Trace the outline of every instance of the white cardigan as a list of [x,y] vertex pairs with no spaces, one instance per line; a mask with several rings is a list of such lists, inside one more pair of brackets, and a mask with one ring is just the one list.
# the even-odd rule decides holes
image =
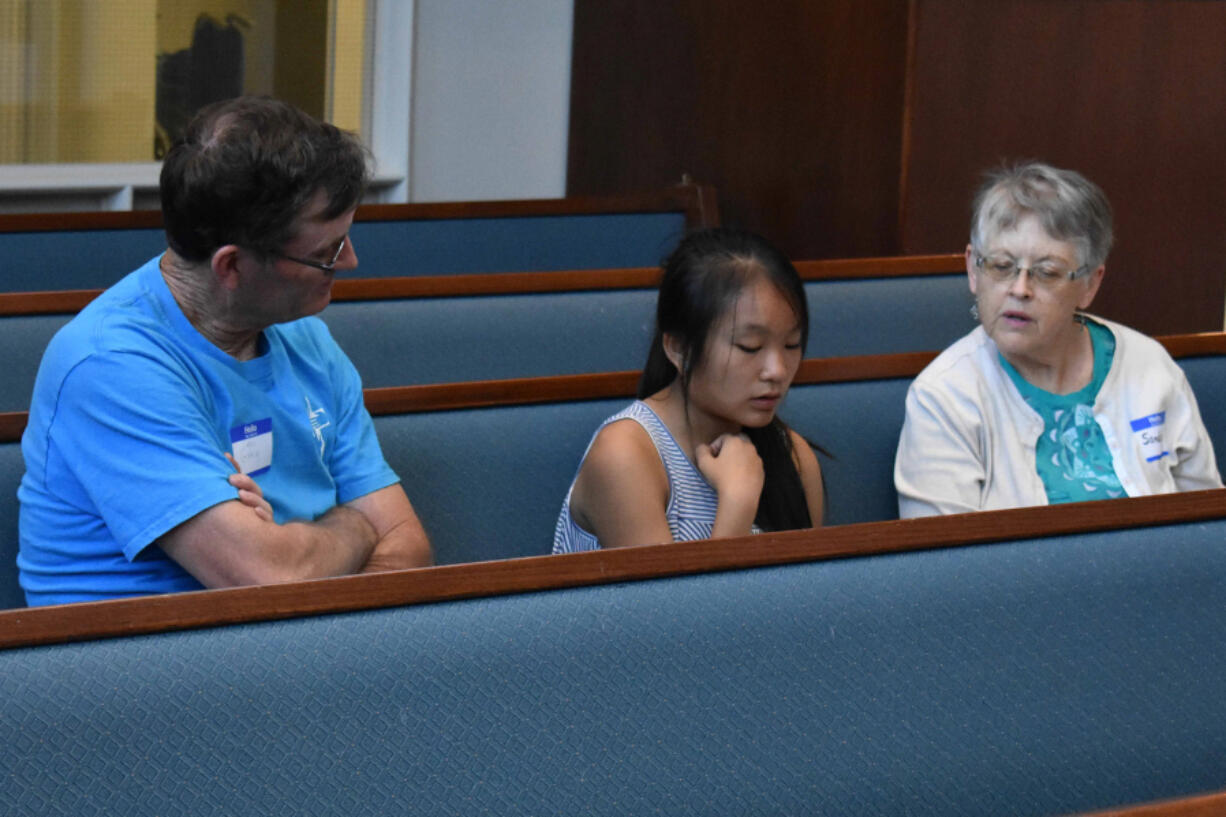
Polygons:
[[[1047,504],[1046,492],[1036,469],[1036,442],[1044,427],[1040,415],[1027,404],[1001,365],[996,346],[981,326],[946,349],[920,373],[907,391],[905,419],[896,456],[894,475],[901,518]],[[1112,331],[1116,344],[1112,365],[1094,402],[1094,415],[1111,452],[1115,472],[1129,497],[1222,487],[1212,446],[1185,375],[1157,341],[1119,324],[1086,316]]]

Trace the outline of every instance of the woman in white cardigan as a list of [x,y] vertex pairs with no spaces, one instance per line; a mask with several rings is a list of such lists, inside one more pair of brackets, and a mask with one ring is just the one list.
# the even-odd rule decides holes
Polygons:
[[905,420],[894,465],[901,517],[911,517],[1222,487],[1211,444],[1183,372],[1157,342],[1127,327],[1085,314],[1101,285],[1112,238],[1112,212],[1103,191],[1079,173],[1030,162],[993,172],[976,196],[965,263],[980,326],[945,350],[916,379],[907,393]]

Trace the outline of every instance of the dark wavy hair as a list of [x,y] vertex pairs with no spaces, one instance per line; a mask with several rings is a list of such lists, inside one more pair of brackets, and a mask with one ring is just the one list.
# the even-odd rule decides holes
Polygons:
[[195,263],[208,259],[218,247],[232,243],[265,254],[278,250],[293,237],[295,221],[317,193],[324,190],[328,203],[322,218],[331,219],[358,205],[370,178],[367,152],[354,135],[319,121],[286,102],[268,97],[246,96],[215,103],[200,110],[165,157],[160,177],[161,206],[168,245],[180,256]]
[[[803,284],[790,260],[762,237],[746,231],[716,227],[688,234],[665,261],[658,296],[655,328],[647,360],[639,382],[638,397],[643,400],[677,380],[687,401],[689,381],[693,372],[703,365],[711,329],[735,303],[742,290],[760,275],[774,285],[795,312],[801,331],[801,348],[808,342],[809,318]],[[767,426],[743,428],[763,462],[765,477],[755,522],[763,530],[786,530],[812,526],[802,483],[793,458],[792,440],[786,425],[776,415]],[[680,372],[665,355],[663,338],[666,333],[678,338],[684,351]]]

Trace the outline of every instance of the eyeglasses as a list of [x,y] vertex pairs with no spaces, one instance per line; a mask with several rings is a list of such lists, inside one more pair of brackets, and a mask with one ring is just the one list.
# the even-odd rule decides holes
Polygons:
[[276,257],[295,262],[330,273],[334,271],[337,263],[346,246],[348,240],[347,237],[342,238],[337,248],[330,261],[326,262],[321,262],[297,257],[270,250],[270,254]]
[[975,260],[976,266],[993,280],[999,283],[1011,282],[1020,275],[1023,270],[1027,271],[1030,281],[1037,286],[1044,288],[1055,288],[1084,274],[1089,270],[1089,264],[1084,265],[1072,270],[1066,270],[1054,264],[1044,263],[1027,267],[1022,266],[1011,256],[995,256],[986,258],[982,254],[976,253]]

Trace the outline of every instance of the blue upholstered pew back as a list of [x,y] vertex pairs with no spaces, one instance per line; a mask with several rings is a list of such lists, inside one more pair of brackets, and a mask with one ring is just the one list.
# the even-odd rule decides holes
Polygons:
[[684,212],[613,213],[355,222],[350,232],[360,263],[357,274],[366,277],[441,275],[492,272],[538,271],[654,266],[674,248],[687,229]]
[[[399,475],[434,543],[436,560],[444,564],[496,558],[539,555],[550,552],[554,527],[564,496],[598,423],[624,406],[629,398],[376,416],[375,425],[386,458]],[[897,501],[892,478],[893,458],[902,421],[907,378],[846,383],[796,386],[780,413],[802,433],[834,455],[822,459],[828,494],[827,525],[897,518]]]
[[[451,563],[545,554],[551,547],[553,527],[565,493],[592,433],[602,420],[616,412],[628,400],[616,399],[411,413],[374,418],[385,456],[400,477],[434,541],[438,562]],[[827,487],[827,525],[895,519],[898,508],[892,480],[893,457],[902,420],[908,378],[794,386],[780,414],[802,434],[832,454],[821,459]],[[1180,360],[1197,394],[1207,428],[1215,441],[1226,439],[1226,381],[1219,376],[1223,358],[1208,356]],[[15,493],[22,471],[18,442],[0,444],[0,563],[11,566],[16,552],[17,506]],[[24,602],[9,566],[0,572],[0,606],[16,606]]]
[[554,524],[585,447],[599,423],[629,401],[621,399],[440,411],[375,417],[375,428],[386,459],[397,474],[433,542],[436,562],[443,564],[546,554],[551,550]]
[[[547,554],[551,549],[554,524],[588,441],[601,421],[625,405],[629,398],[452,410],[377,416],[374,422],[385,457],[397,473],[434,543],[436,561],[445,564]],[[892,465],[907,379],[898,379],[793,387],[782,413],[799,431],[831,452],[833,459],[823,457],[828,496],[827,525],[896,518],[897,506],[892,480]],[[11,572],[16,551],[17,515],[16,490],[22,471],[18,443],[0,444],[0,536],[9,531],[0,548],[5,569],[0,571],[0,607],[25,604]]]
[[[467,273],[653,266],[674,247],[686,230],[686,215],[679,211],[375,221],[355,221],[351,234],[363,277],[435,275]],[[166,248],[164,234],[160,228],[112,229],[0,232],[0,252],[5,260],[5,273],[0,279],[0,292],[106,288]]]
[[1226,617],[1215,612],[1226,594],[1226,521],[1216,521],[613,584],[0,652],[0,810],[7,814],[501,814],[769,814],[1050,815],[1185,795],[1226,786]]
[[[655,290],[632,289],[546,293],[336,302],[320,314],[338,342],[355,363],[367,387],[479,380],[638,369],[644,364],[654,322]],[[923,276],[808,282],[805,288],[812,317],[807,357],[827,357],[941,349],[971,328],[964,275]],[[0,374],[0,411],[27,410],[39,359],[50,338],[70,317],[66,315],[0,316],[0,337],[11,352],[10,363]]]
[[[321,315],[338,342],[355,363],[367,387],[640,369],[644,364],[655,317],[655,290],[632,289],[555,293],[346,302],[333,303]],[[939,350],[972,329],[964,275],[922,276],[808,282],[805,287],[812,323],[806,357],[823,357]]]
[[5,260],[4,274],[0,278],[0,291],[9,292],[107,288],[166,248],[164,233],[160,228],[65,230],[17,232],[0,232],[0,252]]
[[16,494],[24,470],[19,441],[0,442],[0,609],[25,606],[25,597],[19,586],[15,561],[18,550],[18,516],[19,506]]
[[1214,445],[1219,470],[1226,474],[1226,361],[1219,354],[1181,358],[1176,361],[1182,368],[1195,395],[1205,426]]

